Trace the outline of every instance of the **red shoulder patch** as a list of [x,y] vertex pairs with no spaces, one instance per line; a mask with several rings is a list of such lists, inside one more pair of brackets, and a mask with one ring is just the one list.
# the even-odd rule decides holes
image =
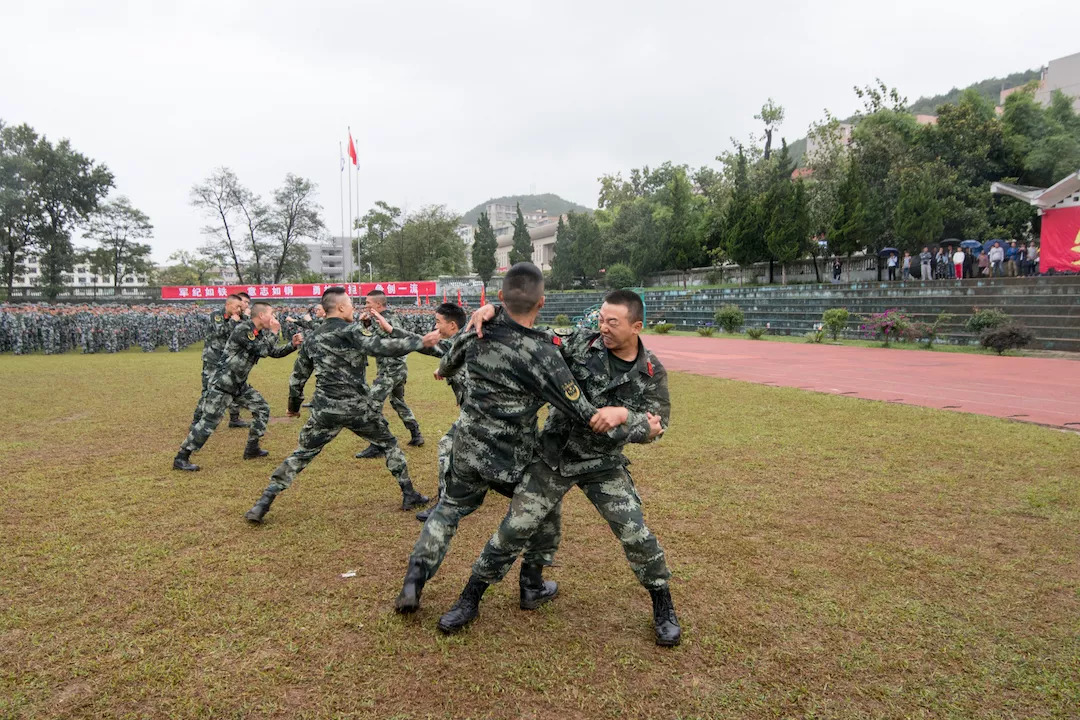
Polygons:
[[558,346],[562,346],[562,341],[560,337],[556,335],[552,337],[552,340],[554,345]]
[[653,367],[651,363],[651,361],[647,361],[647,371],[649,376],[652,377],[654,373]]

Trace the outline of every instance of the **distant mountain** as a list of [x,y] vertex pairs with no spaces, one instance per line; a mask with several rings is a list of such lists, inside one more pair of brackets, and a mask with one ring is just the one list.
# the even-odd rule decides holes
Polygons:
[[464,214],[461,223],[471,225],[475,225],[478,221],[480,213],[484,211],[487,205],[494,203],[499,204],[514,205],[519,202],[523,212],[537,210],[546,210],[549,215],[554,216],[564,214],[570,211],[579,212],[592,212],[591,209],[564,199],[557,195],[549,193],[544,194],[507,196],[487,200]]

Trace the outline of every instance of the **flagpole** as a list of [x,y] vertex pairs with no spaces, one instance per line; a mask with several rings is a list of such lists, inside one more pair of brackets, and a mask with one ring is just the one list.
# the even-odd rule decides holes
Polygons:
[[343,239],[345,236],[345,220],[344,197],[344,156],[341,142],[339,140],[339,200],[341,219],[341,232]]
[[[350,225],[354,224],[352,218],[353,218],[352,197],[352,175],[350,172],[349,177],[349,209]],[[351,246],[352,228],[350,228],[350,234],[346,237],[350,237],[350,252],[351,250]],[[351,142],[351,126],[349,129],[348,127],[350,140]],[[343,232],[343,241],[345,236]]]

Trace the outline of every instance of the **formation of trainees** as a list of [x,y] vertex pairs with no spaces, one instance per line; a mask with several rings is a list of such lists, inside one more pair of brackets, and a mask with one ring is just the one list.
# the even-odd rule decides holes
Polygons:
[[[608,292],[599,312],[599,329],[581,328],[564,335],[534,326],[544,302],[544,278],[535,264],[516,263],[505,275],[497,306],[486,305],[468,317],[460,306],[446,302],[435,309],[433,327],[418,313],[409,321],[389,311],[384,294],[373,290],[359,310],[342,287],[327,287],[314,314],[295,319],[297,333],[286,332],[268,304],[233,295],[209,317],[202,371],[202,392],[186,437],[173,461],[174,470],[192,472],[200,468],[192,460],[230,410],[230,427],[248,427],[245,461],[267,456],[260,444],[270,412],[264,397],[247,382],[250,371],[260,359],[296,355],[288,389],[288,416],[300,416],[311,375],[315,376],[308,417],[300,430],[297,448],[274,469],[264,490],[244,518],[262,524],[275,500],[344,428],[369,444],[356,458],[381,458],[400,489],[402,511],[415,511],[424,524],[410,554],[395,610],[406,615],[420,608],[422,591],[438,571],[459,523],[481,505],[490,490],[510,499],[506,515],[474,563],[472,573],[458,600],[437,622],[442,633],[455,633],[476,619],[485,589],[504,578],[520,554],[520,608],[532,611],[558,596],[558,584],[543,577],[543,567],[552,565],[561,540],[561,499],[577,485],[620,541],[631,569],[651,596],[656,644],[676,646],[682,636],[669,588],[670,573],[659,541],[647,526],[623,448],[628,443],[650,443],[661,437],[669,423],[670,405],[665,369],[639,339],[645,310],[638,294],[623,290]],[[406,457],[382,412],[386,399],[410,432],[410,445],[424,444],[418,421],[405,401],[406,356],[414,351],[440,358],[436,379],[447,381],[461,413],[438,444],[438,485],[435,505],[413,485]],[[367,383],[368,356],[376,357],[376,378]],[[538,411],[547,404],[551,408],[542,429],[538,429]],[[250,424],[235,414],[242,408],[252,412]]]

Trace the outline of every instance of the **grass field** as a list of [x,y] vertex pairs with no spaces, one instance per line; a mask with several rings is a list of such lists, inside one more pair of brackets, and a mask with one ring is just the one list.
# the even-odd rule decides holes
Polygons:
[[[561,583],[561,597],[537,613],[518,611],[516,577],[488,591],[479,620],[464,634],[444,639],[434,627],[466,581],[471,563],[507,506],[499,496],[464,522],[439,575],[425,589],[424,606],[415,617],[399,618],[391,609],[420,523],[397,509],[401,495],[380,461],[356,461],[360,440],[342,434],[278,500],[261,528],[240,519],[295,442],[300,422],[283,418],[291,359],[262,361],[251,377],[273,410],[266,461],[241,461],[245,431],[222,429],[196,457],[204,470],[188,476],[168,469],[197,399],[199,353],[0,357],[4,412],[0,429],[0,717],[405,718],[1076,718],[1080,709],[1080,435],[987,418],[672,374],[673,423],[663,442],[629,451],[648,520],[668,552],[684,645],[669,651],[653,645],[649,600],[628,569],[619,546],[579,491],[568,496],[559,566],[546,574]],[[429,443],[406,451],[417,486],[430,493],[435,487],[435,442],[455,418],[450,389],[432,379],[433,360],[416,356],[407,393]]]

